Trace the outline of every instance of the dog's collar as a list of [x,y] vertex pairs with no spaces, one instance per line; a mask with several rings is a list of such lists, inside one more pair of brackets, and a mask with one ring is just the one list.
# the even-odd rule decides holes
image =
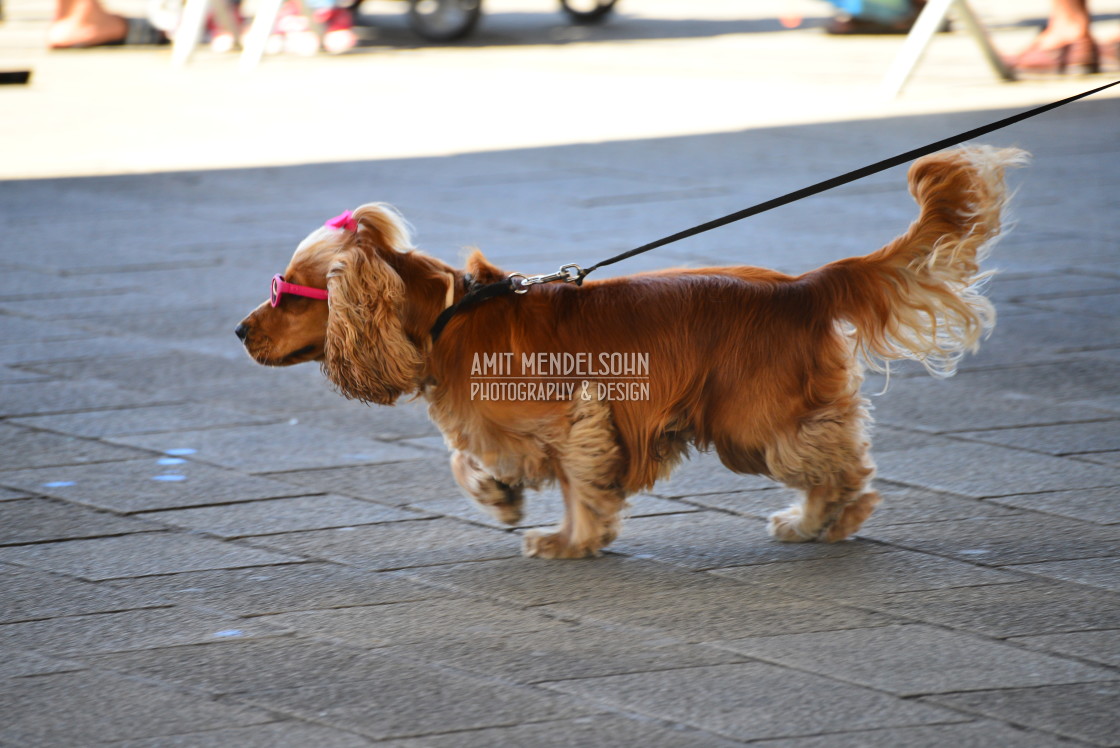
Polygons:
[[446,325],[455,314],[488,299],[512,293],[514,289],[513,282],[509,277],[497,282],[486,284],[479,283],[475,277],[469,273],[463,274],[464,294],[459,300],[446,308],[437,318],[430,331],[430,337],[434,346]]

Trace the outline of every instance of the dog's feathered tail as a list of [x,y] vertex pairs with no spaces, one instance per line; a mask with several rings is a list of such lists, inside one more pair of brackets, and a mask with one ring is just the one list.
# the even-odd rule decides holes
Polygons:
[[823,292],[817,298],[826,300],[833,318],[846,321],[855,327],[856,346],[871,368],[882,371],[890,360],[911,359],[921,362],[933,376],[951,377],[965,351],[975,351],[979,342],[995,324],[995,309],[982,292],[983,282],[993,273],[981,271],[980,263],[1001,233],[1001,215],[1009,197],[1003,179],[1004,168],[1026,164],[1030,156],[1023,150],[977,147],[956,149],[925,157],[914,163],[909,172],[910,191],[920,206],[920,215],[906,233],[873,254],[832,263],[806,277]]

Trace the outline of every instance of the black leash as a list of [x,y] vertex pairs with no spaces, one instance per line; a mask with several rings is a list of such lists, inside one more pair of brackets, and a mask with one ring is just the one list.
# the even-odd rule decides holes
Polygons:
[[1120,84],[1118,80],[1099,87],[1049,104],[1043,105],[866,166],[668,236],[616,255],[585,269],[575,265],[566,265],[553,275],[527,276],[516,273],[501,281],[485,285],[472,284],[460,301],[444,310],[437,319],[430,333],[434,344],[450,319],[457,313],[485,300],[510,293],[526,293],[531,285],[561,280],[579,285],[593,271],[643,253],[744,219],[835,188],[985,135],[1095,94]]

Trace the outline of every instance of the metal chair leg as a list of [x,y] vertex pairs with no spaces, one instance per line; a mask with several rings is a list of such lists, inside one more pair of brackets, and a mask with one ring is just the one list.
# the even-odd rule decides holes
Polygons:
[[1004,80],[1014,80],[1014,74],[1006,65],[995,50],[985,30],[966,0],[929,0],[916,20],[899,53],[889,68],[879,90],[887,97],[892,98],[898,95],[915,70],[932,39],[947,17],[951,9],[955,10],[966,29],[980,47],[983,54],[998,76]]

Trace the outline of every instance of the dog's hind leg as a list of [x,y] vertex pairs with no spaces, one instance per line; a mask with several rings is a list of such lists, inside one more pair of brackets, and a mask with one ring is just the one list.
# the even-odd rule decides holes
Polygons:
[[769,470],[773,477],[804,492],[803,502],[771,515],[768,530],[776,539],[788,542],[823,541],[832,542],[844,539],[856,531],[873,510],[881,497],[868,486],[875,471],[863,425],[867,417],[865,408],[858,402],[846,409],[830,409],[804,422],[793,438],[781,440],[767,452]]
[[456,450],[451,457],[451,466],[454,477],[467,496],[471,499],[483,510],[505,524],[516,525],[523,517],[523,492],[521,486],[512,486],[499,480],[489,473],[474,456],[461,450]]
[[621,521],[620,513],[626,504],[626,497],[618,482],[622,460],[609,407],[606,403],[594,401],[576,401],[573,407],[572,421],[565,443],[555,445],[558,465],[557,473],[564,496],[565,515],[559,528],[529,530],[524,537],[523,553],[527,556],[554,559],[580,558],[599,555],[599,551],[617,537]]

